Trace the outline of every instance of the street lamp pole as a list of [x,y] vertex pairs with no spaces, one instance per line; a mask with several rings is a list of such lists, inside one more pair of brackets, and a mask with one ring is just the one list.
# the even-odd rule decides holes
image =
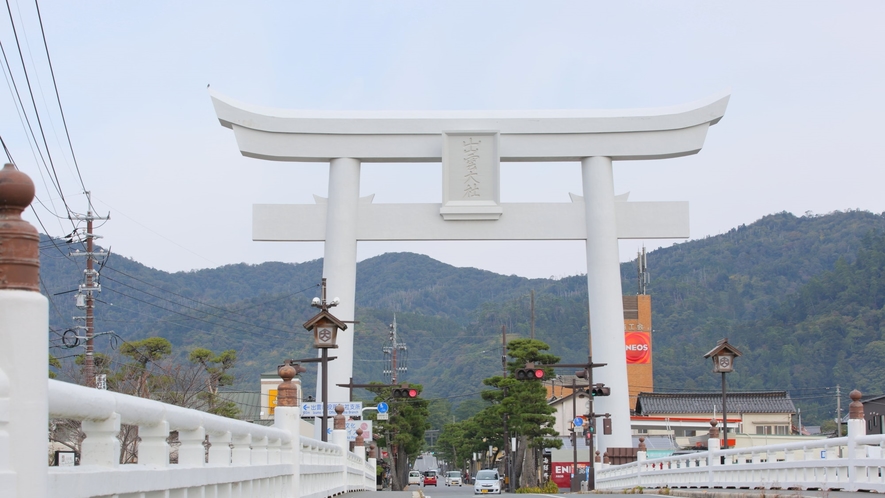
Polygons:
[[722,447],[724,449],[728,449],[728,442],[727,415],[727,406],[726,402],[727,398],[726,393],[726,371],[721,372],[722,384],[722,404],[723,426],[724,443]]
[[321,298],[314,297],[310,306],[320,308],[320,312],[305,323],[304,328],[314,333],[314,347],[321,350],[321,363],[322,367],[321,392],[323,403],[323,411],[321,419],[321,440],[327,443],[328,439],[328,373],[328,349],[338,347],[336,343],[338,330],[347,330],[347,325],[335,317],[329,312],[329,308],[336,306],[341,302],[336,296],[330,303],[326,299],[326,278],[322,278],[322,285]]
[[714,366],[714,373],[722,373],[722,396],[723,432],[723,449],[728,449],[727,414],[726,397],[726,378],[725,374],[733,371],[735,358],[742,355],[741,352],[728,343],[728,339],[724,338],[718,342],[716,347],[706,354],[704,358],[712,358]]

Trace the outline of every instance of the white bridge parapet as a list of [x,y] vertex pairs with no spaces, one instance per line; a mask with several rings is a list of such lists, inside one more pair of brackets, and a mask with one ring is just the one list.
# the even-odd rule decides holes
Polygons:
[[[80,465],[75,467],[50,467],[48,473],[48,496],[85,497],[112,496],[145,496],[149,493],[170,496],[186,490],[187,496],[250,497],[254,496],[322,498],[350,491],[375,489],[375,468],[362,458],[338,445],[298,435],[299,408],[280,409],[274,427],[266,427],[137,397],[50,380],[49,385],[49,417],[80,420],[86,437],[82,444]],[[137,464],[120,465],[120,441],[117,437],[121,424],[138,425],[140,439]],[[180,444],[177,464],[169,464],[170,447],[166,440],[171,431],[177,431]],[[349,476],[347,483],[342,480],[343,473]]]
[[[0,498],[112,498],[207,497],[220,498],[273,497],[324,498],[355,490],[375,490],[375,458],[366,459],[363,446],[350,453],[345,429],[332,431],[337,445],[300,436],[300,407],[276,407],[273,427],[249,423],[151,400],[47,379],[48,301],[39,291],[38,232],[19,216],[34,198],[33,181],[7,164],[0,172],[0,288],[0,476]],[[48,418],[78,421],[85,436],[80,447],[80,466],[49,467]],[[137,463],[121,465],[121,424],[138,428]],[[170,463],[169,437],[175,431],[179,443],[177,464]]]
[[641,451],[639,461],[617,466],[604,466],[596,474],[596,489],[609,491],[637,487],[767,489],[868,491],[885,493],[885,459],[883,455],[885,435],[864,435],[864,419],[848,421],[848,436],[821,440],[735,449],[719,450],[717,444],[711,444],[709,451],[649,460],[644,459]]

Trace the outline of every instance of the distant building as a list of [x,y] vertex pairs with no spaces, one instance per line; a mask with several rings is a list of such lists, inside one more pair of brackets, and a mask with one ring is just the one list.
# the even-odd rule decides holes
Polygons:
[[[792,421],[796,408],[786,391],[753,391],[749,392],[729,392],[726,399],[729,439],[734,434],[763,435],[780,435],[787,436],[792,434]],[[686,393],[659,393],[640,393],[636,406],[635,428],[638,421],[646,418],[650,421],[658,419],[694,419],[708,422],[702,426],[704,433],[710,429],[709,422],[714,416],[722,429],[722,392]]]
[[866,434],[881,434],[885,433],[885,407],[885,395],[880,395],[860,400],[864,409],[864,417],[866,424]]
[[[277,372],[260,374],[260,392],[225,390],[219,391],[219,397],[226,401],[233,401],[240,410],[239,419],[250,422],[268,424],[273,422],[279,385],[282,381]],[[302,402],[302,395],[301,380],[296,376],[292,381],[298,390],[296,398],[299,406]]]

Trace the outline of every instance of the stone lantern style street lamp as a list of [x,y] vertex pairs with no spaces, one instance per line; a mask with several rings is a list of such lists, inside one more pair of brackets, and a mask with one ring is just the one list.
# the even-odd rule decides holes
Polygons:
[[723,449],[728,449],[727,418],[726,391],[726,378],[725,374],[733,371],[735,358],[741,356],[741,352],[728,343],[728,339],[725,338],[718,341],[717,346],[705,355],[704,358],[712,358],[714,366],[714,373],[722,373],[722,404],[723,426],[722,432],[724,441],[723,445]]
[[321,309],[319,313],[303,324],[304,328],[314,333],[314,347],[321,350],[322,378],[321,382],[323,409],[321,419],[322,441],[328,441],[327,427],[328,423],[328,360],[328,350],[338,347],[336,343],[338,331],[347,329],[347,325],[329,312],[329,308],[339,305],[339,299],[335,298],[329,303],[326,299],[326,279],[322,278],[322,298],[315,297],[310,305]]

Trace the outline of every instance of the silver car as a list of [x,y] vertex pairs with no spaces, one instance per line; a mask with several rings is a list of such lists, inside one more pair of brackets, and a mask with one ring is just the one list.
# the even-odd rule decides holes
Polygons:
[[462,486],[460,471],[450,471],[446,473],[445,482],[446,486]]
[[489,493],[494,494],[501,494],[501,483],[497,470],[489,469],[485,469],[477,472],[474,481],[474,494],[485,494]]

